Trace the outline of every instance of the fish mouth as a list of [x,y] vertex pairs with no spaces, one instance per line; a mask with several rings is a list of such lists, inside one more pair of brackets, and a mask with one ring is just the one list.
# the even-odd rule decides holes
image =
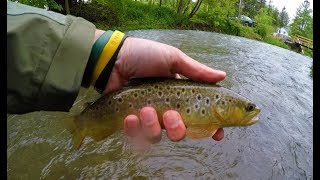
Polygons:
[[254,124],[259,121],[259,119],[258,115],[254,116],[248,123],[250,125]]

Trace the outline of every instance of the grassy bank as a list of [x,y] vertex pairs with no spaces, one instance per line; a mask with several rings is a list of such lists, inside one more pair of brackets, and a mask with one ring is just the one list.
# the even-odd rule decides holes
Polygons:
[[[218,14],[211,14],[200,9],[196,15],[191,18],[188,18],[187,14],[177,14],[172,8],[166,7],[161,7],[153,5],[145,4],[139,2],[123,0],[115,3],[103,1],[95,1],[89,4],[83,4],[77,9],[72,9],[72,14],[83,17],[94,23],[98,28],[105,29],[115,29],[125,31],[143,29],[177,29],[200,30],[209,31],[244,37],[261,41],[287,49],[290,49],[287,45],[271,35],[273,29],[268,25],[261,23],[255,27],[251,27],[243,26],[240,22],[231,20],[224,15]],[[265,16],[263,11],[257,18],[265,22]]]

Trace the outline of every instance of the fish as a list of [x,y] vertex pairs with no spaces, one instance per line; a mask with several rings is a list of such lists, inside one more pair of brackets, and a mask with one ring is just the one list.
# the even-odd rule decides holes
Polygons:
[[259,120],[258,115],[261,109],[251,101],[232,91],[219,85],[193,81],[188,79],[158,78],[140,78],[134,79],[124,88],[115,92],[103,95],[94,102],[87,106],[79,115],[73,116],[65,120],[65,126],[72,135],[73,144],[76,149],[80,148],[84,138],[88,136],[92,138],[96,141],[100,141],[117,131],[123,129],[124,119],[127,115],[134,114],[138,116],[141,108],[148,106],[156,109],[161,127],[164,128],[162,118],[162,114],[168,110],[175,110],[179,112],[186,127],[186,137],[192,139],[199,139],[211,136],[219,128],[232,127],[249,126],[255,124]]

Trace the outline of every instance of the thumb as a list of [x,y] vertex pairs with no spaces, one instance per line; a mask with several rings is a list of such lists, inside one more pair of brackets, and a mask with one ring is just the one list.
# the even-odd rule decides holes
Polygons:
[[176,59],[172,61],[172,72],[170,73],[176,73],[181,74],[195,81],[205,82],[212,83],[216,83],[216,82],[224,80],[226,76],[226,74],[224,71],[216,70],[202,64],[188,56],[184,53],[182,51],[178,50],[179,51],[178,55]]

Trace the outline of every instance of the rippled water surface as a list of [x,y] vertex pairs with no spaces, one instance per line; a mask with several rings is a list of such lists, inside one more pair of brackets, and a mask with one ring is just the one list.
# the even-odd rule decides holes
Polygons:
[[[142,152],[134,149],[120,130],[105,140],[97,143],[89,138],[85,139],[83,146],[79,151],[75,151],[71,144],[70,134],[60,125],[62,119],[66,118],[69,114],[57,112],[36,112],[23,115],[8,115],[8,158],[7,170],[9,179],[67,179],[99,177],[106,179],[223,179],[313,179],[312,138],[313,118],[312,87],[313,81],[309,75],[312,59],[296,53],[274,46],[248,39],[220,34],[197,31],[163,31],[150,30],[146,31],[129,31],[128,35],[155,40],[175,46],[179,48],[190,56],[211,67],[227,71],[227,79],[220,84],[254,101],[262,110],[259,123],[249,127],[225,128],[225,137],[222,141],[216,142],[210,139],[194,140],[185,139],[177,143],[172,142],[167,139],[164,133],[161,142]],[[79,113],[83,108],[85,102],[90,101],[98,97],[94,91],[81,89],[79,96],[74,105],[70,114]]]

